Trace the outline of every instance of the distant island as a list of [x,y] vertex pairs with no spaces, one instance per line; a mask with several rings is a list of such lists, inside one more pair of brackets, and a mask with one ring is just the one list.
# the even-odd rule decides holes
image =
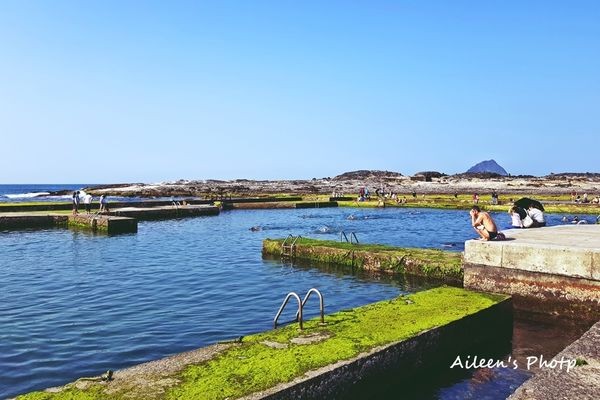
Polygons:
[[470,168],[466,172],[467,174],[476,173],[490,173],[497,174],[503,176],[507,176],[509,175],[505,169],[499,165],[494,159],[483,161],[477,164]]

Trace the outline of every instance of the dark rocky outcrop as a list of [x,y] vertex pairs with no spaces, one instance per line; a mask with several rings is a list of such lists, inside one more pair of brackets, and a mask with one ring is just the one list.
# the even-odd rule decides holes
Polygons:
[[456,174],[452,176],[452,177],[456,179],[471,179],[473,178],[482,179],[503,178],[504,176],[497,173],[487,172],[482,172],[478,173],[470,172],[472,173],[468,173]]
[[414,176],[422,176],[432,178],[440,178],[446,176],[447,176],[447,174],[436,171],[422,171],[414,174]]
[[333,178],[334,181],[355,180],[363,180],[377,178],[375,179],[390,178],[396,178],[404,176],[401,173],[389,171],[373,170],[358,170],[344,173]]

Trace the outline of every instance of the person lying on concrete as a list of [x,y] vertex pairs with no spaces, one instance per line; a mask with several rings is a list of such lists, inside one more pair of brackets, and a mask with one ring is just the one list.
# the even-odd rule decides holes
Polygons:
[[531,227],[542,227],[546,226],[546,222],[544,217],[544,213],[540,210],[532,206],[530,206],[528,210],[529,215],[533,221],[533,223]]
[[486,212],[482,211],[479,207],[475,205],[472,208],[470,212],[471,220],[472,225],[475,230],[483,240],[491,240],[495,239],[498,235],[497,227],[494,221],[490,215]]

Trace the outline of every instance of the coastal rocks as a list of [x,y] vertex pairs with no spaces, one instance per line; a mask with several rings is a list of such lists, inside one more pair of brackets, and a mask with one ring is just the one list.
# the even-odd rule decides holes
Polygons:
[[337,181],[354,180],[367,180],[375,178],[376,179],[381,179],[398,178],[403,176],[401,173],[388,171],[372,170],[358,170],[344,173],[333,178],[333,180]]
[[521,176],[503,176],[495,172],[468,173],[456,175],[448,175],[435,171],[427,171],[418,173],[413,176],[405,176],[397,172],[360,170],[345,173],[332,178],[297,180],[257,180],[239,179],[228,181],[218,180],[171,182],[153,184],[105,185],[84,189],[94,195],[107,194],[111,196],[131,197],[136,196],[152,198],[152,197],[189,196],[213,199],[228,197],[255,197],[284,194],[309,195],[330,195],[335,192],[337,196],[356,196],[361,188],[369,188],[371,192],[383,187],[386,193],[409,194],[415,192],[420,195],[427,194],[482,193],[494,191],[504,194],[515,194],[526,193],[530,195],[568,193],[572,191],[596,193],[600,182],[600,177],[589,174],[578,177],[574,176],[567,179],[562,174],[543,177]]

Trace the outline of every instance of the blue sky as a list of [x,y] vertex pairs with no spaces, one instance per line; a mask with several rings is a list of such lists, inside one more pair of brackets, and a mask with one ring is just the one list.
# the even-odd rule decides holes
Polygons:
[[95,182],[153,182],[178,179],[235,178],[272,179],[326,177],[357,169],[384,169],[410,174],[427,169],[450,173],[462,172],[479,161],[494,158],[511,173],[540,175],[568,171],[598,171],[600,111],[600,2],[505,1],[499,2],[463,1],[218,1],[212,2],[112,1],[2,1],[0,8],[0,183]]

